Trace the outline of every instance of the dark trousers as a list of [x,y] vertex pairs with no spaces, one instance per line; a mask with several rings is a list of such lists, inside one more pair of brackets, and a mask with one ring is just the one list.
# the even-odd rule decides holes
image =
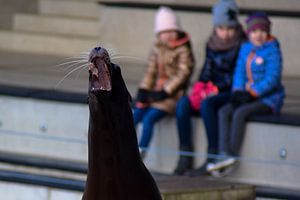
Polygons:
[[217,153],[218,147],[218,114],[217,116],[218,109],[226,103],[227,103],[230,97],[230,92],[224,92],[214,96],[209,97],[203,101],[201,107],[201,111],[196,111],[192,108],[187,96],[184,96],[178,101],[176,109],[176,118],[177,126],[179,137],[180,146],[186,146],[191,147],[193,146],[192,139],[192,132],[191,117],[195,115],[202,116],[206,131],[208,143],[208,153]]
[[259,101],[255,101],[250,103],[244,104],[235,109],[231,104],[227,104],[220,109],[218,114],[219,116],[219,148],[220,154],[238,156],[244,136],[245,130],[246,118],[252,114],[269,114],[273,112],[268,106],[264,104]]
[[219,136],[218,129],[218,113],[219,109],[229,101],[231,94],[230,92],[222,92],[217,95],[209,97],[205,100],[202,103],[201,109],[201,113],[203,120],[204,125],[206,130],[206,134],[208,142],[208,153],[211,154],[217,154],[218,152],[218,140]]

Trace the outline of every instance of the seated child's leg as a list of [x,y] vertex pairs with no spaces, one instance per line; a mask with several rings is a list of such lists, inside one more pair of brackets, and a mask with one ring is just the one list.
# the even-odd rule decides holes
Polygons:
[[219,137],[220,159],[217,163],[210,166],[208,166],[208,171],[213,172],[218,170],[223,171],[222,174],[224,175],[228,173],[235,167],[237,163],[237,159],[232,156],[237,156],[239,153],[240,147],[242,143],[243,138],[245,129],[246,118],[250,115],[255,113],[259,113],[264,114],[272,112],[270,108],[259,101],[255,101],[255,102],[244,104],[234,110],[233,106],[230,104],[225,105],[219,112],[220,133]]
[[136,126],[143,118],[146,113],[147,113],[148,109],[149,108],[135,108],[133,112],[134,125]]
[[233,155],[238,155],[241,147],[242,142],[244,137],[246,121],[246,118],[252,114],[270,114],[273,112],[272,111],[268,106],[264,104],[260,101],[256,101],[251,103],[245,104],[241,106],[236,109],[233,115],[231,127],[230,142],[230,149],[232,154],[233,152]]
[[192,137],[191,122],[192,108],[191,108],[189,100],[187,96],[183,96],[178,102],[176,108],[176,120],[180,146],[189,147],[193,148],[192,147]]
[[230,92],[222,92],[224,93],[220,93],[217,95],[209,97],[202,102],[201,109],[201,114],[206,131],[206,134],[208,142],[208,153],[211,154],[217,154],[218,152],[218,111],[223,105],[229,101],[230,97]]
[[218,125],[219,131],[219,153],[223,155],[227,155],[230,153],[229,148],[230,132],[232,127],[230,127],[231,123],[232,114],[234,109],[232,105],[233,104],[228,103],[222,107],[221,108],[218,113],[219,127]]
[[167,115],[167,112],[154,108],[149,108],[149,110],[146,114],[143,119],[143,126],[142,135],[139,146],[143,148],[147,148],[148,147],[153,134],[153,130],[154,124]]

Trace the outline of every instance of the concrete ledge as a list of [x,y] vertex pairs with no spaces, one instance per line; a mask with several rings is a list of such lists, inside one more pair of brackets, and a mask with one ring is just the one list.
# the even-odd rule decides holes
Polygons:
[[158,176],[157,183],[158,185],[164,200],[196,200],[194,199],[201,200],[211,199],[218,200],[230,200],[255,199],[255,187],[253,186],[240,184],[207,179],[203,178],[182,178],[177,177],[165,178],[160,179]]
[[12,153],[0,152],[0,162],[12,165],[25,166],[30,167],[34,167],[44,169],[58,170],[62,171],[79,173],[83,174],[87,174],[87,169],[88,167],[86,162],[78,162],[66,161],[66,159],[62,160],[50,158],[40,157],[35,156],[18,154]]
[[[189,200],[195,199],[199,200],[203,199],[228,200],[234,200],[255,199],[255,187],[253,186],[234,183],[215,181],[211,180],[183,178],[160,178],[156,180],[161,193],[164,200],[171,200],[175,199],[180,200]],[[84,181],[60,178],[39,175],[35,175],[10,171],[6,171],[0,170],[0,180],[5,181],[12,182],[29,184],[39,186],[75,191],[84,191]]]
[[[300,140],[299,127],[276,124],[250,122],[247,124],[244,142],[241,151],[240,163],[237,169],[225,179],[237,182],[242,182],[257,185],[264,185],[276,187],[281,187],[299,190],[300,182],[300,174],[298,173],[300,166],[299,146],[296,141]],[[178,154],[174,152],[178,151],[178,140],[175,119],[171,118],[166,118],[157,124],[152,142],[150,147],[148,156],[145,161],[148,167],[153,170],[168,173],[172,173],[176,165]],[[201,166],[206,157],[206,148],[207,144],[206,139],[205,130],[201,119],[194,119],[193,122],[194,143],[196,148],[195,156],[196,162],[195,167]],[[286,152],[286,157],[281,153]]]
[[[35,156],[42,156],[46,158],[53,158],[85,162],[87,158],[87,142],[88,110],[86,105],[78,104],[61,103],[27,98],[21,98],[2,96],[0,100],[1,105],[0,110],[1,115],[0,122],[1,143],[0,148],[3,151]],[[292,126],[281,124],[277,124],[249,122],[246,128],[246,134],[242,148],[239,168],[224,180],[247,183],[258,185],[296,189],[300,190],[300,173],[299,175],[300,162],[299,147],[298,142],[300,139],[299,126]],[[154,171],[165,173],[172,173],[178,158],[178,139],[175,121],[173,117],[167,117],[156,125],[153,139],[151,143],[150,150],[146,158],[145,162],[148,167]],[[204,126],[200,118],[193,119],[194,141],[196,149],[195,157],[196,161],[195,167],[200,166],[206,157],[206,147],[207,145]]]

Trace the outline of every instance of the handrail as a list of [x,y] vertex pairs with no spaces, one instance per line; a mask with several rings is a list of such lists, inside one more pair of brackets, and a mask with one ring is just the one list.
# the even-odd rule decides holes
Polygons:
[[62,160],[49,158],[45,158],[34,156],[16,154],[4,152],[0,152],[0,162],[12,164],[25,166],[30,167],[35,167],[43,169],[48,169],[59,170],[78,173],[86,174],[87,172],[87,163],[71,161]]
[[77,103],[86,104],[87,102],[87,94],[78,93],[72,92],[62,91],[51,89],[46,89],[30,88],[17,86],[1,85],[0,86],[0,95],[6,95],[20,97],[34,98],[36,99],[47,100],[64,102],[73,103]]
[[0,170],[0,180],[4,181],[20,183],[29,184],[33,185],[50,187],[55,188],[82,192],[84,189],[85,182],[83,181],[72,179],[61,178],[42,175],[39,175],[27,173],[23,173],[5,170]]

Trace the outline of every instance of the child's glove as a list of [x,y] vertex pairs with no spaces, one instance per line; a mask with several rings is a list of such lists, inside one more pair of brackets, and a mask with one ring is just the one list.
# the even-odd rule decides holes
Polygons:
[[138,89],[136,100],[138,102],[144,103],[148,102],[149,96],[149,91],[144,89]]
[[256,98],[254,97],[249,93],[244,91],[237,91],[235,92],[234,92],[230,100],[230,103],[236,108],[243,104],[251,102]]
[[149,93],[149,97],[151,101],[160,101],[165,99],[170,96],[163,90],[159,90],[161,91],[152,91]]

